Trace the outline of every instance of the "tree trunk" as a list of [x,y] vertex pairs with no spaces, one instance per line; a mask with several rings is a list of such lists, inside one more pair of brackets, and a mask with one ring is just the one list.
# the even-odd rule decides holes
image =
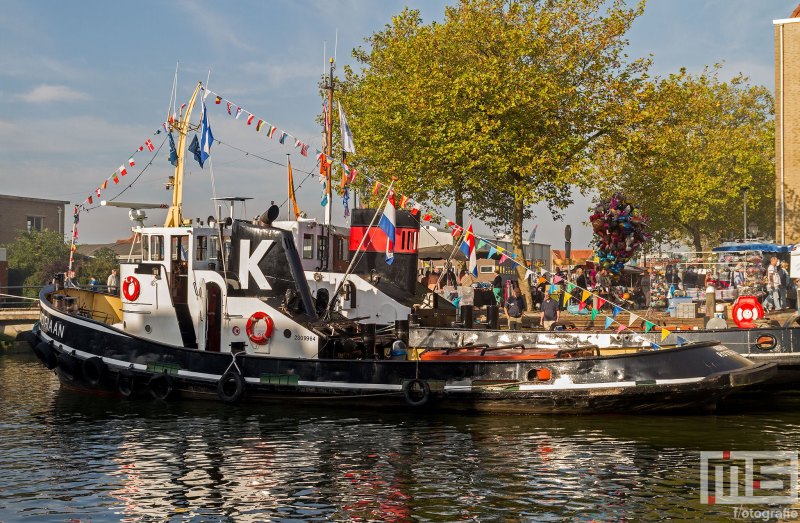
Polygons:
[[524,214],[524,203],[522,195],[517,192],[514,197],[514,201],[512,213],[512,243],[513,251],[516,255],[515,260],[520,263],[514,267],[517,273],[519,286],[522,294],[525,298],[528,311],[533,311],[533,305],[531,297],[530,287],[525,276],[527,267],[522,241],[522,233]]
[[454,198],[455,208],[455,212],[454,221],[461,226],[465,227],[468,225],[464,221],[465,201],[463,197],[460,192],[456,192]]

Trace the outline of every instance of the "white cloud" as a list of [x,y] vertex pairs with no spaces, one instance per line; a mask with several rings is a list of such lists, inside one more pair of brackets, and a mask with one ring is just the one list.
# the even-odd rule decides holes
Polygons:
[[58,85],[42,84],[27,93],[20,95],[21,100],[31,103],[46,103],[72,101],[79,101],[88,100],[89,96],[84,93],[63,85]]

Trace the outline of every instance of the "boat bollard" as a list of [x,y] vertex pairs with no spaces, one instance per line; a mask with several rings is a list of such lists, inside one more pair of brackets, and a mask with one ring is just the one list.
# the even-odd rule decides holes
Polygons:
[[395,320],[395,335],[398,339],[403,341],[407,346],[409,339],[409,320]]
[[488,327],[491,329],[498,329],[499,321],[499,309],[497,305],[487,305],[487,317]]
[[474,325],[474,311],[472,305],[460,305],[460,311],[461,323],[465,329],[472,329]]
[[365,347],[365,356],[375,356],[376,326],[374,323],[364,323],[363,326],[363,332],[362,336]]

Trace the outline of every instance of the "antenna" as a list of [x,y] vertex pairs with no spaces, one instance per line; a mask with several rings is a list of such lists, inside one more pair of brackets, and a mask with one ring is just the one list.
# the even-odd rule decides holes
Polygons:
[[99,203],[102,206],[110,207],[129,208],[129,219],[139,224],[140,227],[144,227],[144,222],[147,218],[147,216],[143,209],[169,209],[169,205],[164,203],[158,204],[110,201],[103,200]]

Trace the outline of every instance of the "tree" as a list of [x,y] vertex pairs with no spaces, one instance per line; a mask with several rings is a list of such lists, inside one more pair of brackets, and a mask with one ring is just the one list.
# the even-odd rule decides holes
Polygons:
[[[572,190],[596,186],[593,167],[601,143],[625,145],[628,128],[638,119],[638,92],[643,87],[648,61],[636,60],[626,63],[624,35],[644,6],[628,9],[623,1],[585,0],[464,0],[446,10],[444,23],[423,25],[417,11],[405,10],[371,38],[369,52],[359,48],[353,53],[363,68],[357,72],[347,68],[341,96],[350,112],[351,126],[358,137],[359,152],[356,164],[365,172],[396,177],[398,191],[437,205],[455,203],[457,223],[464,224],[462,209],[485,221],[496,230],[510,230],[517,260],[523,260],[522,225],[532,205],[546,200],[554,216],[572,201]],[[524,263],[516,269],[526,292]]]
[[[67,271],[70,246],[64,243],[63,235],[55,231],[33,231],[21,232],[13,242],[5,245],[8,251],[9,280],[12,285],[38,286],[46,284],[57,273]],[[24,294],[30,296],[36,296],[39,291],[27,290]]]
[[626,149],[631,155],[606,155],[609,160],[602,165],[603,179],[611,181],[609,191],[621,188],[631,201],[635,201],[650,219],[649,230],[660,243],[688,241],[697,252],[706,249],[726,238],[743,236],[743,190],[747,189],[748,221],[759,225],[762,230],[773,230],[775,201],[774,176],[774,144],[773,99],[765,87],[748,85],[746,78],[740,75],[727,82],[719,81],[717,67],[692,76],[684,70],[654,82],[646,94],[644,104],[646,117],[631,138],[635,145]]
[[77,272],[78,280],[82,283],[88,283],[93,276],[104,286],[107,276],[110,275],[112,269],[119,269],[119,262],[116,254],[110,247],[102,247],[95,252],[93,257],[87,259],[79,264],[77,268]]

